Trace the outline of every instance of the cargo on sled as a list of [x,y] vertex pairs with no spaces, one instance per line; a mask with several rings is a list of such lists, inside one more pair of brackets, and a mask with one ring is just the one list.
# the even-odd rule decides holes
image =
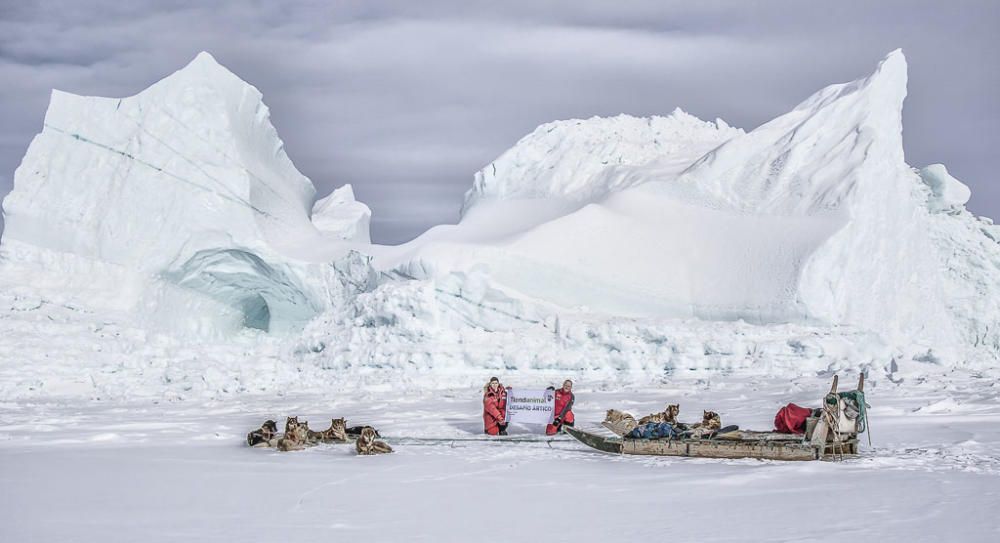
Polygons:
[[617,454],[719,458],[752,458],[776,460],[816,460],[858,454],[858,435],[866,431],[867,415],[864,394],[864,375],[860,375],[856,390],[837,393],[838,377],[834,376],[830,392],[823,398],[822,407],[814,411],[815,416],[806,418],[803,434],[740,430],[733,427],[723,428],[718,432],[698,437],[643,438],[609,437],[577,428],[564,426],[562,430],[582,443],[600,451]]

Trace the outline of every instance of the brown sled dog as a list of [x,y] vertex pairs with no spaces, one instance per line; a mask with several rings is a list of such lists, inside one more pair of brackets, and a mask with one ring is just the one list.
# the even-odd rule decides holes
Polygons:
[[308,424],[304,422],[300,423],[296,417],[288,417],[286,421],[285,432],[281,438],[277,440],[277,449],[280,451],[294,451],[304,449],[308,443]]
[[277,440],[277,426],[275,421],[271,420],[266,420],[259,429],[254,430],[247,434],[247,444],[252,447],[275,447]]
[[619,436],[623,436],[630,432],[638,426],[637,422],[631,414],[610,408],[606,413],[606,417],[601,426],[603,426]]
[[721,418],[718,413],[710,411],[703,411],[703,418],[702,422],[691,425],[691,433],[692,437],[703,437],[711,434],[718,430],[722,427],[721,422]]
[[316,443],[320,442],[324,443],[347,442],[346,422],[344,418],[331,419],[331,425],[328,429],[321,431],[308,431],[307,438],[311,443]]
[[693,425],[694,428],[705,428],[711,430],[717,430],[721,428],[721,418],[718,413],[710,411],[703,411],[703,420],[701,423]]
[[370,455],[393,452],[391,447],[383,441],[379,441],[375,439],[376,435],[375,430],[371,427],[364,427],[356,442],[357,455]]
[[668,404],[663,412],[651,414],[641,418],[638,422],[639,425],[643,425],[649,423],[665,423],[676,424],[679,411],[679,404]]

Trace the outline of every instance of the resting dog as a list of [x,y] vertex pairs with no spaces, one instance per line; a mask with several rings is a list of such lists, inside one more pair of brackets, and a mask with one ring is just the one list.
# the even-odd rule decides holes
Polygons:
[[606,417],[602,425],[617,435],[623,436],[636,428],[638,424],[634,417],[628,413],[613,409],[609,409],[606,414]]
[[357,455],[372,455],[376,454],[389,453],[393,452],[391,447],[384,442],[376,440],[376,431],[371,427],[364,427],[356,442]]
[[641,418],[638,422],[639,425],[643,425],[649,423],[663,423],[665,422],[674,425],[678,422],[676,418],[679,414],[679,404],[668,404],[663,412],[651,414]]
[[721,422],[721,418],[718,413],[710,411],[704,411],[702,422],[691,425],[690,436],[698,438],[712,435],[722,427]]
[[285,432],[281,438],[277,440],[277,449],[283,452],[300,450],[304,449],[308,443],[308,424],[299,422],[297,417],[288,417],[286,421]]
[[254,430],[247,434],[247,444],[252,447],[275,447],[277,438],[277,429],[276,422],[272,420],[266,420],[259,429]]
[[347,442],[346,422],[344,418],[331,419],[331,426],[327,429],[319,432],[309,431],[306,438],[312,443],[320,442],[324,443]]
[[718,413],[710,411],[703,411],[703,422],[696,424],[692,428],[704,428],[712,430],[717,430],[721,428],[721,418]]

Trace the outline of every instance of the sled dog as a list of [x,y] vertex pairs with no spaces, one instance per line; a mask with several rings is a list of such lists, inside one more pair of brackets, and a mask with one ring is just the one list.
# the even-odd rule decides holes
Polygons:
[[247,434],[247,444],[252,447],[275,447],[278,435],[276,422],[272,420],[268,420],[263,423],[259,429],[254,430]]
[[285,428],[285,433],[281,438],[277,440],[277,449],[280,451],[292,451],[301,450],[306,447],[308,439],[308,427],[307,423],[300,423],[297,417],[287,417]]
[[384,442],[376,440],[376,431],[371,427],[364,427],[356,442],[357,455],[370,455],[393,452],[391,447]]
[[649,423],[665,423],[676,424],[677,422],[676,418],[679,413],[679,404],[668,404],[663,412],[651,414],[641,418],[638,422],[641,425]]
[[328,429],[321,431],[309,431],[308,436],[309,440],[315,442],[329,443],[338,442],[347,442],[346,422],[344,418],[336,418],[331,420],[331,424]]
[[711,411],[704,411],[702,422],[691,425],[691,437],[704,437],[712,434],[721,428],[721,418],[718,413]]
[[614,433],[619,436],[623,436],[631,431],[639,425],[631,414],[610,408],[606,413],[606,417],[602,425]]

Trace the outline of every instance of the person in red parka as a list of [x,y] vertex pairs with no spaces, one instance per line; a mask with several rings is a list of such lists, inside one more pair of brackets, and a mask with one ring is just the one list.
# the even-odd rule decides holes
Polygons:
[[507,435],[507,424],[505,423],[506,411],[507,391],[502,385],[497,377],[492,377],[484,388],[483,405],[484,409],[483,414],[485,433],[489,435]]
[[573,426],[575,418],[572,409],[575,400],[575,396],[572,391],[573,384],[571,380],[565,380],[561,389],[555,391],[554,406],[555,416],[553,422],[546,427],[546,435],[553,435],[557,433],[562,425]]

